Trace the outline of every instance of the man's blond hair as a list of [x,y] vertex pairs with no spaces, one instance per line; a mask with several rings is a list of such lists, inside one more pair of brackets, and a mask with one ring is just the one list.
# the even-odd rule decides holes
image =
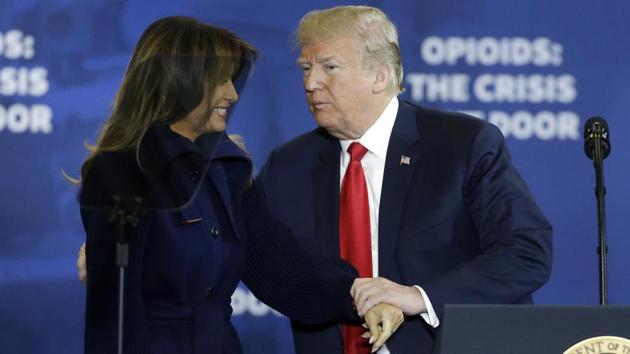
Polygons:
[[294,37],[296,44],[300,47],[309,44],[333,40],[340,38],[349,38],[353,39],[360,56],[363,68],[367,70],[372,70],[384,65],[390,68],[391,78],[389,86],[392,92],[398,94],[404,91],[402,86],[403,70],[401,63],[397,29],[382,11],[376,8],[367,6],[338,6],[328,9],[311,11],[302,18]]

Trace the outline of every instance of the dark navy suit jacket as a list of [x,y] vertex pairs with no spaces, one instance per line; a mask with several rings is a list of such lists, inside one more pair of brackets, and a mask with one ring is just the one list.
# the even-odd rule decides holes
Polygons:
[[88,282],[86,312],[85,353],[116,353],[117,270],[114,265],[115,243],[112,224],[108,222],[113,194],[124,196],[142,196],[145,206],[141,212],[137,229],[130,237],[130,254],[126,280],[124,352],[128,354],[240,354],[241,350],[239,339],[230,321],[232,310],[230,306],[231,296],[241,278],[255,295],[286,315],[303,322],[315,323],[354,317],[349,290],[357,272],[350,266],[338,260],[312,259],[298,252],[299,248],[284,226],[271,218],[257,188],[248,188],[252,166],[247,155],[223,135],[199,137],[195,144],[174,133],[166,126],[154,126],[146,135],[139,155],[144,171],[139,170],[134,152],[99,153],[92,163],[82,189],[82,217],[87,236],[87,260]]
[[[525,183],[511,163],[509,154],[500,131],[489,123],[468,116],[426,109],[401,101],[387,151],[379,215],[379,272],[381,276],[402,284],[423,286],[440,318],[445,304],[475,303],[523,304],[532,302],[531,293],[548,280],[551,266],[551,227],[536,204]],[[257,181],[264,189],[270,208],[280,220],[288,226],[305,249],[316,255],[335,258],[339,256],[338,223],[340,143],[320,127],[280,147],[271,154]],[[298,354],[343,353],[339,322],[313,326],[293,321],[295,349]],[[405,323],[392,337],[387,344],[392,354],[431,353],[437,332],[417,316],[407,318]],[[484,319],[470,319],[482,325]],[[409,157],[409,163],[400,160],[403,156]]]

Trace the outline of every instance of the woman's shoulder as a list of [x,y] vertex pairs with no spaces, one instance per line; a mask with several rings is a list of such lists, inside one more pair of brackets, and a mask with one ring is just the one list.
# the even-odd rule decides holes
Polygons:
[[116,151],[114,152],[100,152],[95,154],[89,163],[89,166],[85,166],[87,169],[87,173],[83,176],[86,178],[97,175],[102,179],[111,182],[115,182],[122,179],[138,178],[142,175],[136,155],[133,151]]
[[134,195],[141,190],[144,184],[143,180],[143,176],[137,162],[133,151],[118,151],[116,152],[101,152],[97,153],[86,162],[83,167],[82,178],[82,187],[81,196],[82,204],[91,205],[96,205],[110,202],[113,195],[127,196],[125,195]]
[[91,168],[104,169],[114,168],[119,167],[127,167],[137,165],[135,155],[133,151],[108,151],[106,152],[99,152],[95,154],[92,158],[93,160]]

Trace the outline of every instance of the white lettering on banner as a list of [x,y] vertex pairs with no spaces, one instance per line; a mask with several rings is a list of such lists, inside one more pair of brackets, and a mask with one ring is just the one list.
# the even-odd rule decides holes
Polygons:
[[266,315],[272,314],[276,316],[282,316],[281,314],[260,301],[248,290],[238,287],[233,294],[231,300],[231,305],[235,316],[248,314],[252,316],[259,317],[268,316]]
[[[19,102],[15,102],[8,106],[0,105],[0,132],[5,132],[17,134],[50,134],[53,130],[52,120],[53,116],[52,110],[48,105],[35,103],[30,105]],[[0,67],[0,97],[42,97],[48,93],[50,86],[47,69],[43,67],[31,67],[23,66],[6,66]],[[0,32],[0,58],[15,61],[26,61],[32,59],[35,55],[35,38],[17,29],[13,29],[5,32]]]
[[5,33],[0,32],[0,58],[3,57],[10,60],[23,59],[32,59],[35,54],[35,39],[29,35],[25,35],[21,30],[10,30]]
[[468,102],[470,98],[469,95],[469,83],[470,79],[467,74],[432,74],[412,73],[407,76],[407,81],[411,86],[411,95],[413,100],[420,101],[426,99],[430,101],[455,102]]
[[492,37],[474,38],[452,37],[444,38],[431,36],[424,40],[420,48],[420,53],[423,60],[430,65],[455,65],[461,62],[469,66],[478,65],[490,66],[499,65],[522,66],[526,65],[545,66],[559,66],[563,63],[562,54],[562,45],[552,42],[549,38],[541,37],[531,40],[522,37],[508,38],[496,38]]
[[[571,103],[577,98],[577,92],[575,85],[575,78],[571,75],[541,75],[537,74],[531,75],[483,74],[476,78],[472,86],[472,91],[475,98],[484,103],[500,102],[519,103],[539,103],[543,102],[552,103]],[[412,73],[407,75],[406,81],[410,86],[411,98],[416,101],[447,102],[468,102],[470,98],[470,77],[466,74],[434,74]]]
[[549,103],[571,103],[576,99],[577,93],[575,86],[575,78],[571,75],[538,75],[540,74],[529,75],[483,74],[476,79],[473,86],[474,96],[480,101],[485,103],[498,102],[521,103],[540,103],[544,102]]
[[[445,37],[431,36],[424,39],[420,47],[420,57],[430,68],[420,73],[407,73],[406,78],[412,100],[419,102],[433,102],[459,104],[493,104],[487,111],[474,111],[473,115],[497,125],[505,136],[520,140],[537,139],[545,141],[554,140],[577,140],[580,136],[579,131],[580,121],[578,115],[570,109],[558,109],[558,105],[568,105],[576,102],[578,94],[576,77],[570,73],[557,72],[564,61],[562,45],[543,36],[532,39],[522,37]],[[498,72],[493,67],[491,72],[466,71],[462,66],[500,67],[503,72]],[[449,67],[448,73],[435,72],[434,66],[456,66],[460,72],[454,74]],[[544,73],[532,72],[531,67],[547,67]],[[506,72],[505,68],[511,66],[527,72]],[[466,111],[459,105],[456,109]],[[532,108],[524,107],[525,103]]]
[[5,131],[18,134],[23,133],[42,133],[47,134],[52,132],[52,111],[49,106],[40,104],[34,104],[30,107],[19,103],[6,107],[0,104],[0,132]]
[[27,96],[40,97],[46,94],[49,88],[49,83],[47,78],[48,74],[47,70],[43,67],[25,68],[5,67],[0,69],[0,96]]
[[554,139],[563,140],[576,140],[580,137],[579,133],[580,123],[578,115],[574,112],[566,111],[557,112],[543,111],[533,114],[527,111],[517,111],[511,114],[501,111],[491,111],[487,115],[482,111],[465,111],[464,113],[486,120],[499,128],[505,137],[511,136],[520,140],[525,140],[533,138],[537,138],[541,140],[550,140]]

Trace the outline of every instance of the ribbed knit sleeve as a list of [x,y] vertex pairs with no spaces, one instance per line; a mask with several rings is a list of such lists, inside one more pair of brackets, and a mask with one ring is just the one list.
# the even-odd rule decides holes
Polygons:
[[247,254],[246,267],[243,277],[244,282],[257,298],[294,320],[307,324],[318,324],[340,319],[351,320],[358,319],[352,305],[350,289],[354,280],[358,275],[355,269],[347,263],[339,259],[314,258],[301,249],[289,229],[275,218],[268,209],[262,190],[255,185],[246,192],[243,201],[243,211],[245,218],[247,237]]
[[[81,216],[86,235],[86,261],[88,282],[86,296],[84,354],[109,354],[117,352],[117,341],[119,270],[115,264],[116,248],[116,237],[115,228],[109,220],[112,206],[108,204],[113,192],[119,192],[123,195],[129,195],[124,192],[136,189],[135,179],[127,175],[121,176],[120,171],[133,171],[134,157],[126,158],[121,155],[112,155],[111,159],[96,158],[91,168],[91,174],[83,181]],[[142,296],[141,297],[143,247],[146,237],[145,227],[150,223],[148,215],[143,216],[137,231],[132,233],[127,229],[129,241],[129,260],[125,275],[125,288],[123,350],[124,354],[150,354],[147,328],[144,319]],[[118,173],[119,181],[113,181],[108,178]]]
[[[116,353],[117,337],[118,279],[119,275],[118,269],[115,265],[115,239],[112,225],[107,222],[109,211],[101,210],[82,210],[81,213],[87,234],[86,245],[86,255],[88,279],[86,303],[85,338],[85,354],[107,354]],[[125,301],[124,305],[125,315],[123,343],[124,354],[145,354],[150,353],[141,297],[142,253],[139,246],[139,240],[133,239],[130,243],[130,257],[125,276]]]

